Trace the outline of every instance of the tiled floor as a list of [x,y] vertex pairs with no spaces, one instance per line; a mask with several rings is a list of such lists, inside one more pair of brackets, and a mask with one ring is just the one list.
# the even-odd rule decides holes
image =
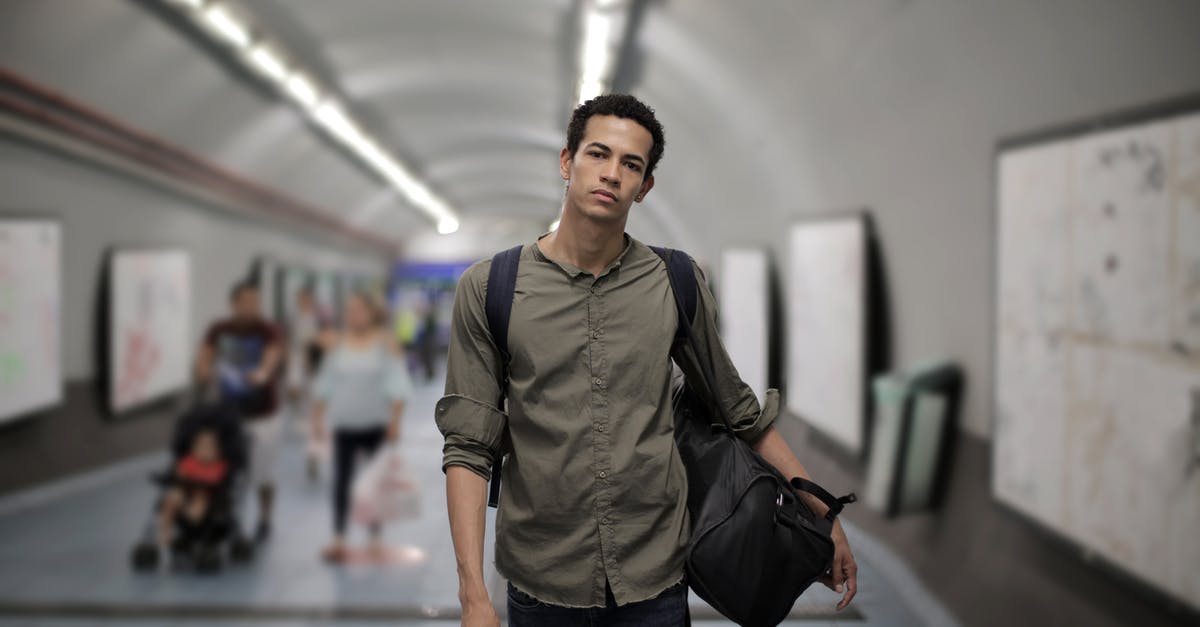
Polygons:
[[[402,448],[422,487],[421,516],[389,525],[384,536],[391,545],[419,548],[426,559],[399,565],[338,568],[324,564],[316,557],[330,530],[327,483],[312,484],[305,479],[302,445],[293,433],[278,462],[279,489],[275,530],[270,542],[254,562],[210,577],[169,571],[138,575],[130,569],[128,552],[148,516],[155,493],[145,476],[165,459],[156,455],[124,464],[119,470],[0,500],[0,627],[166,626],[237,625],[268,627],[300,625],[443,627],[457,622],[456,574],[446,516],[440,460],[441,439],[430,417],[441,385],[421,385],[406,418]],[[787,625],[831,625],[910,626],[954,623],[885,548],[847,525],[860,565],[860,592],[850,612],[834,613],[835,593],[815,586],[800,599]],[[691,595],[697,627],[728,625]],[[493,573],[488,585],[502,592],[503,582]]]

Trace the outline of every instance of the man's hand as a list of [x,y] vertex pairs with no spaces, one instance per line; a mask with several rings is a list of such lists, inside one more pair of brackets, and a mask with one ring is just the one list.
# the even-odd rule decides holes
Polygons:
[[486,598],[482,600],[463,604],[463,614],[461,623],[462,627],[500,627],[500,622],[493,606]]
[[830,572],[818,580],[836,592],[844,594],[842,599],[835,608],[839,611],[847,607],[856,594],[857,586],[857,566],[851,550],[839,520],[835,524],[831,535],[835,545],[835,553]]

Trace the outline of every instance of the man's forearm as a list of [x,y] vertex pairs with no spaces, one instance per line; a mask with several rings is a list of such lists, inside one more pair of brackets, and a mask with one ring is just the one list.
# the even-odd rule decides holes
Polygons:
[[486,601],[488,597],[483,575],[483,544],[484,540],[487,481],[467,468],[457,465],[448,467],[446,473],[448,506],[452,539],[456,557],[460,585],[459,596],[463,605]]
[[[811,480],[810,476],[805,468],[792,451],[782,436],[774,427],[770,426],[759,439],[754,442],[753,447],[758,453],[787,478],[798,477]],[[815,497],[803,492],[801,496],[812,510],[819,515],[824,515],[828,510],[828,506]]]

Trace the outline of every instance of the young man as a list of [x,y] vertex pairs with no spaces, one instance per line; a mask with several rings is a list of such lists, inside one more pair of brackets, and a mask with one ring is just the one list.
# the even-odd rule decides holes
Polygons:
[[269,534],[274,487],[273,468],[280,437],[282,421],[278,411],[277,382],[284,348],[282,335],[275,326],[262,317],[258,286],[250,282],[242,282],[235,285],[230,292],[231,317],[213,323],[208,329],[198,352],[196,367],[197,380],[203,385],[214,385],[222,401],[235,404],[242,413],[251,441],[249,474],[251,486],[257,486],[259,502],[259,518],[255,534],[259,541],[265,540]]
[[[671,358],[692,378],[707,368],[717,378],[710,397],[720,403],[734,430],[786,476],[809,476],[771,424],[779,412],[778,391],[769,390],[762,409],[748,386],[740,380],[717,334],[715,302],[704,286],[692,329],[699,351],[687,346],[672,352],[678,317],[665,265],[651,249],[623,233],[632,202],[641,202],[654,186],[653,171],[663,152],[663,129],[647,106],[628,95],[603,95],[575,109],[560,158],[560,174],[567,184],[560,227],[522,249],[510,320],[507,413],[498,405],[506,368],[488,330],[484,306],[490,260],[476,263],[464,275],[457,289],[445,393],[434,411],[445,440],[444,458],[451,529],[458,565],[464,626],[499,625],[483,579],[483,542],[487,480],[493,459],[508,450],[496,527],[496,567],[508,580],[509,625],[649,625],[660,627],[686,624],[687,591],[682,579],[688,539],[685,474],[672,436]],[[856,566],[840,524],[833,529],[837,555],[827,585],[845,594],[838,608],[845,608],[856,592]],[[800,494],[818,514],[827,508],[814,498]],[[697,267],[698,284],[706,286]]]

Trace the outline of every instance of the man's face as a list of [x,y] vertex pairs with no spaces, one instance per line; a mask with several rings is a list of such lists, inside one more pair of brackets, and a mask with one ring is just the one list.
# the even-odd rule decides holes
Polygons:
[[574,208],[595,220],[625,220],[633,202],[645,196],[653,185],[653,177],[644,177],[653,141],[650,132],[633,120],[609,115],[590,117],[584,135],[575,154],[571,154],[565,148],[560,155],[560,169],[562,177],[568,181],[567,200],[568,209]]
[[234,317],[240,320],[246,321],[258,319],[261,313],[261,307],[258,290],[251,288],[243,288],[235,297],[232,304]]

